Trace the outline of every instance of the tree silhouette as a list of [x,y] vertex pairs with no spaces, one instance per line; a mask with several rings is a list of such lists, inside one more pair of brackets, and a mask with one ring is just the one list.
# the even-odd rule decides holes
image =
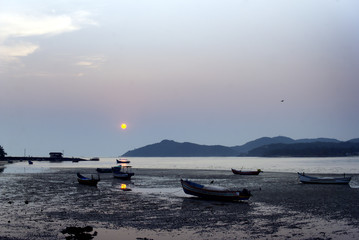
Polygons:
[[0,158],[4,158],[7,154],[4,150],[2,146],[0,144]]

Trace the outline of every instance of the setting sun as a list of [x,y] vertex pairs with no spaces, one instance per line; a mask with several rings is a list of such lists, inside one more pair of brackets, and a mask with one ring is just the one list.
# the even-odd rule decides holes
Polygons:
[[126,129],[127,127],[128,126],[124,123],[122,123],[121,126],[122,129]]

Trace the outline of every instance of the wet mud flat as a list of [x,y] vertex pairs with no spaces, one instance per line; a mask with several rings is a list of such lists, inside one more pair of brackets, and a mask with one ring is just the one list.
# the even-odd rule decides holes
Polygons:
[[[244,176],[234,175],[230,171],[194,170],[134,169],[135,175],[131,181],[115,180],[110,173],[100,174],[101,180],[97,187],[80,185],[76,178],[76,172],[80,172],[84,175],[97,175],[95,169],[54,169],[50,172],[40,173],[8,174],[0,173],[0,239],[74,239],[79,235],[72,234],[70,230],[77,229],[86,229],[82,239],[122,239],[126,240],[149,239],[159,240],[166,239],[359,239],[359,211],[358,207],[359,191],[359,175],[353,175],[351,186],[333,185],[309,185],[298,183],[297,173],[280,173],[264,172],[257,176]],[[180,178],[187,179],[203,184],[209,184],[212,180],[214,185],[247,188],[252,191],[253,197],[247,202],[224,202],[204,200],[184,194],[180,184]],[[121,184],[126,184],[133,191],[121,191]]]

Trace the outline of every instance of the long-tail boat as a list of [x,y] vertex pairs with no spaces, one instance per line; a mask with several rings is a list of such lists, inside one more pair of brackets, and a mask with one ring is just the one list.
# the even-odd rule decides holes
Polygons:
[[207,185],[207,186],[203,185],[187,180],[185,180],[181,179],[181,184],[185,193],[191,195],[196,196],[201,198],[219,200],[227,201],[231,201],[248,200],[251,196],[251,195],[250,191],[244,188],[242,190],[227,188],[224,187]]

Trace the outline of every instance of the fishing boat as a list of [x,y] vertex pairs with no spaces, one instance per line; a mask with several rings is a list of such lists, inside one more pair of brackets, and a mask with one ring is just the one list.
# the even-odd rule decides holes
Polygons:
[[317,177],[305,175],[305,173],[299,173],[298,171],[298,175],[300,182],[304,183],[319,184],[349,184],[351,177],[345,177],[345,173],[343,177]]
[[238,170],[231,168],[233,169],[231,169],[234,174],[243,175],[257,175],[261,172],[264,172],[260,169],[255,170],[257,171],[243,170]]
[[185,193],[191,195],[196,196],[201,198],[219,200],[228,201],[232,201],[247,200],[250,198],[251,194],[249,190],[245,189],[245,188],[241,190],[222,187],[216,186],[208,186],[203,185],[187,180],[185,180],[181,179],[181,184]]
[[92,174],[91,177],[92,178],[88,178],[84,176],[79,173],[77,173],[78,181],[81,184],[93,186],[97,186],[97,184],[100,180],[99,176],[98,178],[93,178]]
[[119,164],[130,163],[130,161],[126,159],[120,158],[122,159],[116,159],[116,162]]
[[132,171],[132,167],[130,166],[118,165],[120,166],[112,167],[113,176],[114,178],[118,178],[124,180],[130,180],[131,178],[134,174]]

